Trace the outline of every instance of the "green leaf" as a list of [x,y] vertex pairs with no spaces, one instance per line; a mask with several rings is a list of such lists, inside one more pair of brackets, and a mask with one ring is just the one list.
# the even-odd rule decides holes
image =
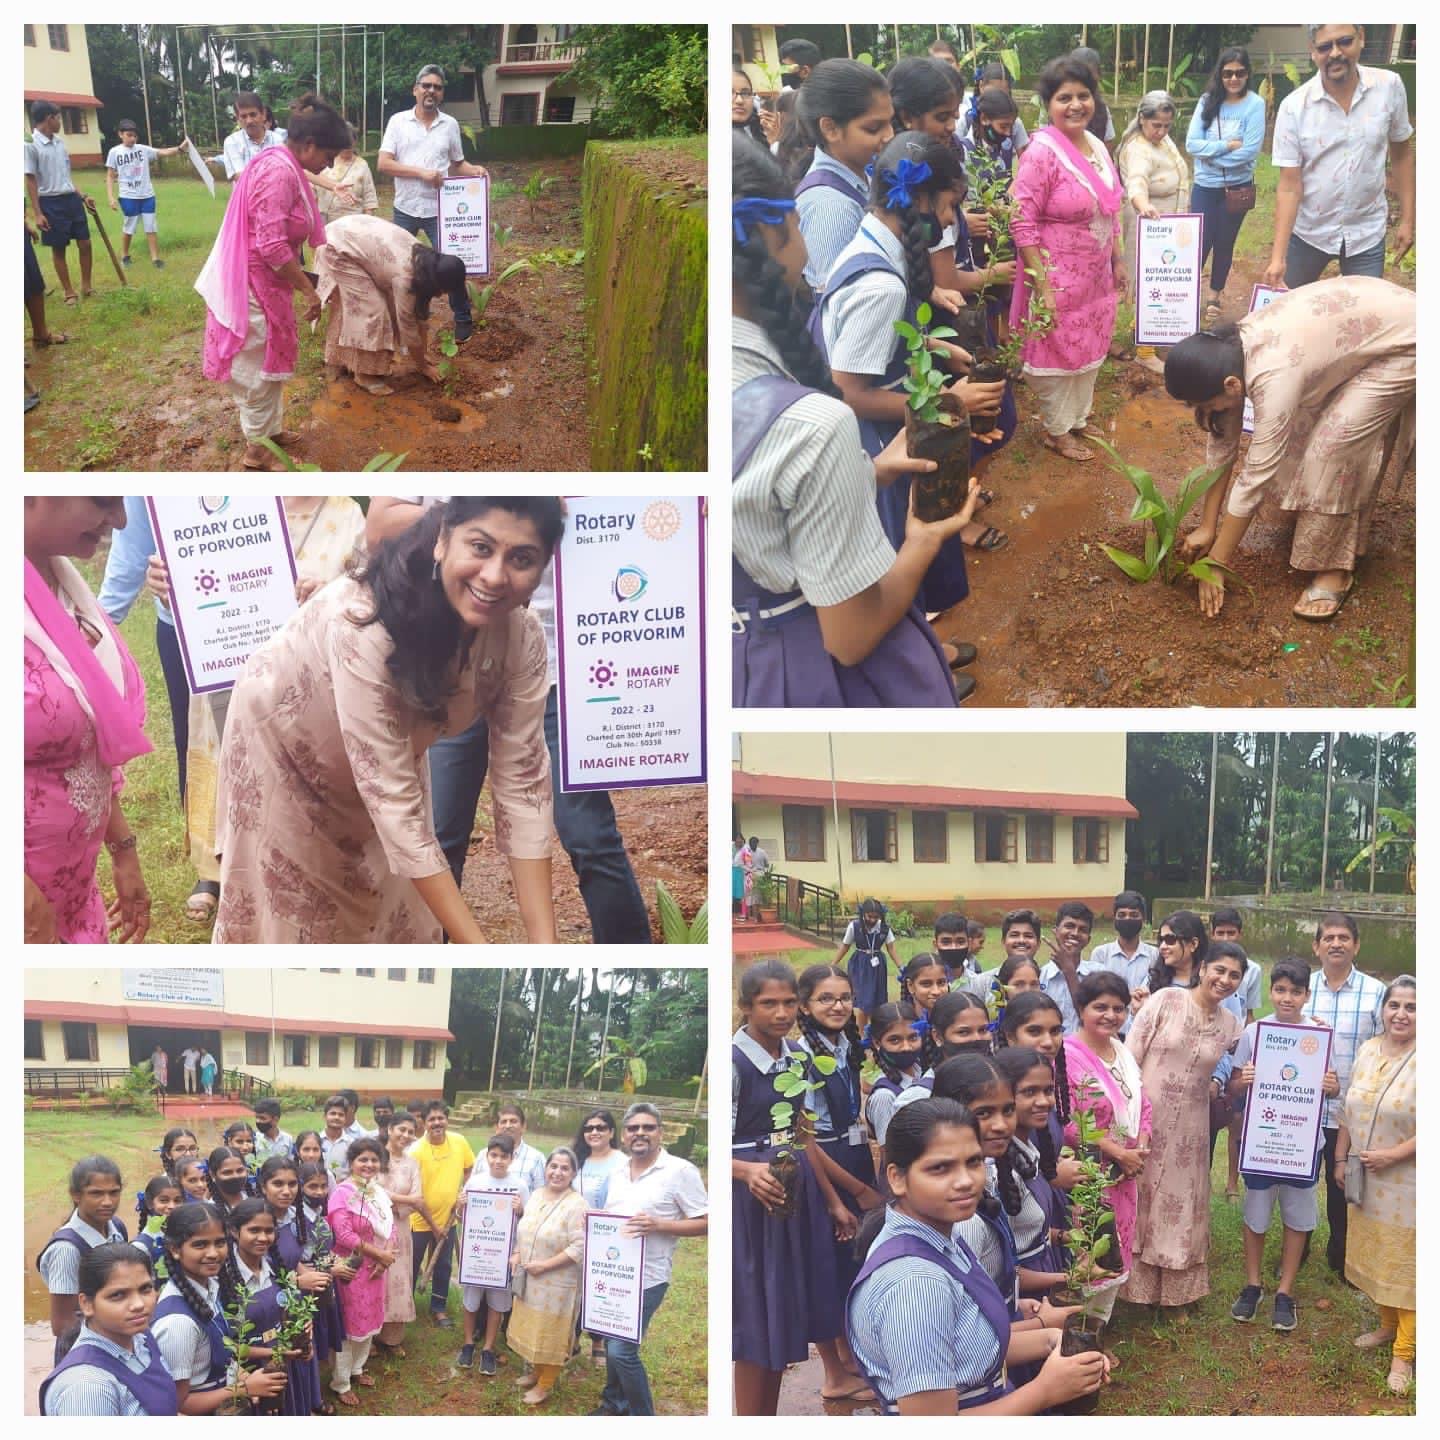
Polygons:
[[812,1061],[813,1068],[821,1075],[828,1076],[835,1072],[838,1062],[834,1056],[824,1055],[816,1055]]
[[708,943],[708,899],[699,909],[691,922],[689,943],[695,945],[703,945]]
[[794,1106],[786,1102],[778,1102],[771,1107],[771,1117],[777,1129],[788,1128],[794,1116]]
[[775,1088],[788,1099],[792,1099],[805,1093],[807,1089],[805,1081],[790,1072],[786,1072],[776,1077]]
[[1158,536],[1151,530],[1145,534],[1145,553],[1144,558],[1147,569],[1153,574],[1160,561]]
[[1142,495],[1138,494],[1130,515],[1131,520],[1138,523],[1158,519],[1166,514],[1165,506],[1160,501],[1147,499]]
[[663,882],[657,880],[656,889],[657,911],[661,926],[664,944],[689,944],[689,930],[679,906]]
[[917,307],[916,314],[916,319],[920,327],[927,327],[932,319],[933,313],[932,308],[928,301],[922,303]]
[[1131,579],[1142,582],[1150,579],[1154,572],[1143,560],[1108,544],[1101,544],[1101,550]]
[[1092,1260],[1099,1260],[1109,1253],[1112,1246],[1110,1235],[1104,1235],[1097,1240],[1091,1249],[1090,1256]]
[[1111,1210],[1105,1210],[1098,1218],[1096,1222],[1097,1226],[1101,1228],[1108,1224],[1113,1224],[1115,1219],[1115,1213]]
[[931,339],[946,339],[954,337],[959,333],[953,328],[945,326],[939,326],[928,331],[928,337]]
[[912,347],[920,341],[921,337],[918,330],[907,322],[902,320],[894,322],[894,328],[907,342]]

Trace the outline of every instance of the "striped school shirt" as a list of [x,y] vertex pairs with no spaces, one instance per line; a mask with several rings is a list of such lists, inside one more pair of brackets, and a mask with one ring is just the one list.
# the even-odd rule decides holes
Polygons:
[[[61,1372],[50,1384],[46,1392],[44,1413],[49,1416],[100,1417],[116,1416],[137,1417],[146,1413],[131,1390],[98,1366],[76,1364]],[[143,1374],[150,1365],[150,1352],[144,1335],[134,1337],[133,1351],[125,1350],[82,1323],[75,1346],[89,1345],[118,1360],[128,1370],[138,1375]]]
[[[213,1390],[219,1386],[206,1384],[211,1362],[211,1350],[207,1330],[188,1312],[164,1315],[151,1326],[166,1367],[177,1381],[190,1381],[192,1391]],[[208,1281],[207,1298],[218,1316],[220,1310],[219,1281],[213,1278]],[[160,1301],[181,1293],[172,1279],[160,1293]],[[227,1373],[227,1382],[235,1367],[232,1362]],[[192,1279],[187,1281],[193,1290],[195,1283]]]
[[883,1145],[888,1126],[898,1106],[900,1094],[919,1076],[918,1069],[914,1074],[902,1076],[902,1090],[898,1093],[887,1088],[872,1090],[865,1104],[865,1117],[876,1143]]
[[[834,606],[854,597],[882,579],[895,564],[895,551],[882,529],[876,508],[874,466],[862,447],[855,413],[840,400],[814,392],[799,399],[779,416],[732,484],[732,546],[745,572],[763,587],[780,596],[798,588],[813,606]],[[764,331],[750,320],[732,318],[732,389],[762,375],[788,375],[778,351]]]
[[799,227],[806,244],[808,259],[803,275],[814,291],[820,291],[838,256],[853,238],[868,203],[868,181],[817,147],[808,173],[825,170],[834,173],[854,189],[855,200],[825,185],[816,186],[797,196],[796,207]]
[[[873,1378],[892,1413],[895,1402],[911,1394],[946,1390],[967,1391],[984,1384],[999,1356],[999,1341],[978,1307],[965,1290],[934,1263],[906,1256],[890,1262],[864,1281],[851,1296],[847,1328],[851,1347],[862,1372]],[[891,1206],[873,1244],[877,1246],[898,1235],[917,1236],[965,1273],[973,1263],[956,1242]]]
[[889,268],[863,273],[828,300],[822,310],[822,330],[831,370],[851,374],[881,377],[888,368],[899,340],[893,324],[904,318],[908,293],[904,255],[900,239],[875,217],[866,216],[852,241],[841,252],[834,269],[855,254],[881,252],[889,263]]
[[[44,1252],[38,1267],[49,1293],[56,1295],[73,1295],[78,1294],[80,1251],[74,1244],[62,1242],[48,1246]],[[93,1246],[113,1242],[123,1242],[127,1239],[112,1219],[107,1224],[107,1232],[103,1233],[80,1218],[77,1210],[72,1212],[64,1227],[75,1231]]]
[[1331,1065],[1339,1079],[1339,1095],[1325,1100],[1322,1120],[1322,1128],[1337,1128],[1340,1123],[1339,1109],[1347,1090],[1356,1054],[1363,1043],[1383,1030],[1381,1012],[1385,985],[1380,981],[1352,966],[1345,982],[1337,991],[1326,985],[1323,969],[1317,969],[1310,977],[1309,998],[1302,1012],[1333,1030]]

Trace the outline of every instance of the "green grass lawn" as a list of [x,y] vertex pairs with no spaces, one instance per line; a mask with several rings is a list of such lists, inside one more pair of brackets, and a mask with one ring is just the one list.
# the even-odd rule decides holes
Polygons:
[[[116,1161],[122,1172],[125,1194],[131,1195],[160,1170],[156,1151],[167,1124],[161,1116],[112,1115],[98,1111],[31,1111],[25,1114],[24,1218],[26,1270],[25,1319],[43,1319],[47,1313],[44,1292],[30,1262],[69,1211],[65,1195],[68,1172],[75,1159],[98,1150]],[[449,1309],[456,1328],[445,1331],[421,1319],[406,1334],[407,1359],[374,1359],[368,1368],[380,1382],[373,1391],[360,1390],[360,1413],[379,1415],[464,1414],[531,1414],[512,1381],[522,1373],[523,1361],[508,1352],[496,1378],[459,1370],[453,1364],[460,1342],[461,1307],[458,1287],[452,1286]],[[679,1245],[671,1287],[647,1334],[643,1354],[660,1415],[702,1414],[706,1409],[707,1243],[689,1238]],[[539,1413],[585,1414],[598,1404],[605,1373],[590,1363],[587,1357],[573,1361],[555,1388],[554,1397]],[[319,1111],[286,1111],[281,1124],[289,1134],[322,1127]],[[227,1120],[186,1122],[197,1134],[203,1153],[218,1143]],[[574,1137],[529,1133],[526,1140],[545,1151]],[[481,1151],[489,1130],[460,1129],[474,1151]],[[133,1231],[133,1200],[119,1215]],[[361,1122],[369,1122],[368,1108],[362,1107]]]

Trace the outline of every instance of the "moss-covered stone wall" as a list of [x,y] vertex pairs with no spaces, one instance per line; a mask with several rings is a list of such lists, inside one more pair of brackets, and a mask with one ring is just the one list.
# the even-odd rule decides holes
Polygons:
[[653,164],[657,152],[671,143],[693,150],[693,142],[651,142],[589,143],[581,171],[593,468],[599,470],[705,470],[707,461],[707,232],[704,194],[665,178],[665,166]]

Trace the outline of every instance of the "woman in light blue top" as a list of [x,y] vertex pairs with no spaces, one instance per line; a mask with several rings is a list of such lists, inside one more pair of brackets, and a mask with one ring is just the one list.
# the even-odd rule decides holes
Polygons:
[[[581,1164],[572,1185],[582,1192],[588,1210],[605,1210],[611,1176],[618,1170],[628,1165],[628,1157],[614,1146],[617,1130],[615,1118],[611,1112],[601,1107],[588,1112],[582,1119],[572,1148]],[[591,1357],[596,1364],[604,1365],[606,1354],[604,1337],[591,1334]]]
[[1247,51],[1239,46],[1223,49],[1204,93],[1193,114],[1186,141],[1186,150],[1195,160],[1190,204],[1203,218],[1201,265],[1213,251],[1209,300],[1203,321],[1208,328],[1220,322],[1223,293],[1231,267],[1236,240],[1247,211],[1227,210],[1226,191],[1251,185],[1265,129],[1265,106],[1261,97],[1250,88],[1251,64]]

